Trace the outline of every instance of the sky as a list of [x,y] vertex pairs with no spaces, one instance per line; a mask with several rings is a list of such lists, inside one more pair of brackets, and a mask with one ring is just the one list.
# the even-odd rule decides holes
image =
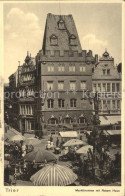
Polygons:
[[110,55],[115,58],[115,64],[119,64],[121,61],[122,47],[121,43],[122,39],[122,7],[121,3],[59,3],[49,3],[10,3],[4,4],[4,74],[4,78],[5,82],[8,82],[8,77],[16,71],[20,61],[21,64],[23,64],[25,58],[28,50],[31,54],[33,58],[42,47],[43,36],[47,14],[50,13],[60,15],[67,15],[72,14],[74,19],[75,23],[83,50],[92,50],[93,54],[97,54],[101,57],[104,52],[106,48]]

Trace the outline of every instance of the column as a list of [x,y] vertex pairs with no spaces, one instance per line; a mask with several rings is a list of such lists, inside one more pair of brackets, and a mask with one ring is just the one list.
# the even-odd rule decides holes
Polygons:
[[26,122],[26,130],[29,130],[29,120],[26,120],[27,124]]
[[33,115],[32,106],[33,105],[30,105],[31,113],[30,111],[31,115]]
[[110,102],[110,111],[114,110],[113,109],[112,104],[112,99]]
[[115,110],[117,111],[118,110],[117,107],[117,100],[115,100]]
[[112,81],[110,84],[110,91],[112,94]]
[[26,108],[26,104],[24,107],[24,114],[27,114]]
[[101,100],[102,111],[103,113],[103,100]]
[[21,132],[22,129],[21,118],[19,121],[19,128]]
[[107,83],[105,83],[106,85],[106,93],[107,91]]
[[24,129],[26,132],[26,118],[25,121],[25,125]]
[[21,114],[21,105],[19,105],[19,114]]
[[117,89],[116,86],[116,81],[115,83],[115,93]]
[[101,92],[103,92],[103,83],[100,83]]
[[31,121],[29,119],[29,130],[31,130]]

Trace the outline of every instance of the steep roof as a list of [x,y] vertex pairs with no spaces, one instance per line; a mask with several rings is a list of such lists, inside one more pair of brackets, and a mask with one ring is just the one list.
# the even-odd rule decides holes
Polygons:
[[[82,52],[81,44],[80,43],[79,38],[74,21],[72,15],[58,15],[48,14],[47,16],[45,29],[44,34],[43,43],[43,47],[42,47],[44,54],[46,50],[58,50],[62,51],[67,50],[74,50],[80,52]],[[57,38],[57,44],[51,44],[51,40],[52,36],[58,37]],[[73,39],[73,44],[70,44],[70,39]]]

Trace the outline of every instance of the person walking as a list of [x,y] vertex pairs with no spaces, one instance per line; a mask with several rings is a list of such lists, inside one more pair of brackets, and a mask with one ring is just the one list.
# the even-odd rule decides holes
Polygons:
[[52,133],[50,137],[50,142],[54,142],[53,141]]
[[60,146],[59,145],[59,141],[58,136],[56,142],[56,147]]

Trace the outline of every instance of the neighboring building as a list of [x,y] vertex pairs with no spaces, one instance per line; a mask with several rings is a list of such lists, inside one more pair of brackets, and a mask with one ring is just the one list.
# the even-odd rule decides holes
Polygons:
[[18,126],[20,131],[25,132],[29,132],[33,130],[35,130],[35,120],[36,112],[35,114],[36,104],[34,94],[34,93],[36,89],[36,72],[35,59],[30,56],[28,52],[27,55],[25,59],[25,63],[21,66],[19,66],[18,71],[19,76],[18,89],[19,94],[20,98],[18,100],[18,109],[19,111],[17,119],[18,119]]
[[92,89],[92,73],[91,64],[95,63],[95,59],[92,55],[92,51],[89,51],[86,55],[86,51],[82,50],[79,38],[72,15],[64,15],[60,16],[58,15],[48,14],[47,17],[44,35],[43,41],[43,45],[42,50],[40,50],[36,57],[37,73],[37,83],[38,91],[40,90],[46,94],[51,92],[52,97],[47,96],[43,99],[39,99],[37,108],[38,110],[38,116],[37,121],[39,125],[39,129],[42,129],[42,124],[49,129],[59,129],[59,127],[65,127],[72,130],[75,124],[81,125],[82,129],[89,124],[91,124],[91,116],[92,108],[89,100],[83,99],[83,91],[89,90],[90,92]]
[[[119,120],[120,122],[121,115],[120,117],[121,111],[121,73],[118,72],[117,68],[118,67],[114,65],[114,58],[110,57],[109,53],[106,50],[100,59],[98,63],[95,66],[93,70],[92,79],[93,92],[97,92],[100,93],[100,99],[99,110],[99,114],[104,116],[105,115],[110,116],[110,117],[107,121],[107,123],[112,124],[112,123],[114,119],[114,123],[118,123]],[[99,118],[102,120],[103,118],[104,117]],[[116,117],[113,116],[115,115]]]

